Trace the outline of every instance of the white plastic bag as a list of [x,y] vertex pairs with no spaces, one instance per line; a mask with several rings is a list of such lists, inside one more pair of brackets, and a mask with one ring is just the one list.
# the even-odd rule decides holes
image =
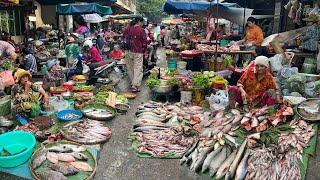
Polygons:
[[282,62],[283,56],[280,54],[276,54],[276,55],[270,58],[269,59],[271,66],[272,73],[273,72],[279,72],[282,68]]
[[211,94],[211,96],[207,99],[209,102],[211,111],[225,110],[229,103],[229,100],[227,92],[224,90],[220,90],[215,93],[216,94]]

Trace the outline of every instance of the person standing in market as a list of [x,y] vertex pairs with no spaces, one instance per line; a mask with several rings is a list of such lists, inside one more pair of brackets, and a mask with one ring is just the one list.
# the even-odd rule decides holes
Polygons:
[[160,33],[161,45],[162,47],[165,46],[165,39],[164,41],[165,37],[165,27],[164,26],[160,26]]
[[262,29],[258,26],[256,24],[256,19],[253,17],[249,17],[247,20],[247,25],[245,38],[244,39],[239,41],[238,43],[243,44],[249,45],[252,46],[260,46],[262,43],[264,39],[264,37]]
[[303,51],[307,53],[311,53],[316,54],[318,49],[318,41],[320,40],[319,36],[320,31],[319,30],[320,20],[319,18],[317,19],[304,19],[307,21],[308,31],[300,38],[302,41],[301,48],[302,46]]
[[78,44],[73,36],[68,36],[65,50],[66,56],[67,54],[68,67],[72,67],[75,62],[75,61],[77,57],[80,53],[80,48]]
[[86,37],[88,37],[90,34],[90,30],[87,26],[86,22],[85,22],[83,17],[81,15],[77,15],[77,17],[76,15],[74,20],[75,24],[75,33],[82,35]]
[[254,63],[251,63],[238,81],[236,86],[231,86],[229,90],[230,106],[231,108],[235,108],[237,102],[238,103],[246,108],[250,107],[254,108],[255,107],[261,107],[266,105],[270,106],[278,102],[279,103],[281,102],[280,91],[277,86],[274,78],[270,72],[269,67],[269,59],[264,56],[259,56],[255,58]]
[[136,17],[133,21],[131,25],[126,29],[125,30],[123,34],[124,39],[128,39],[125,41],[129,41],[129,46],[130,46],[125,56],[128,73],[129,77],[131,81],[131,91],[135,93],[139,91],[139,87],[141,83],[143,76],[143,56],[145,52],[146,54],[147,44],[147,36],[144,29],[142,28],[144,20],[142,17]]

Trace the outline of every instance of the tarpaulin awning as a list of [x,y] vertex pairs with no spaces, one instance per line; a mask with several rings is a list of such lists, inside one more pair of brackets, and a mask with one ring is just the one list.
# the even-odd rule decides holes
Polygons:
[[105,21],[105,19],[103,19],[99,14],[93,13],[95,14],[88,14],[82,15],[85,21],[85,22],[92,23],[99,23]]
[[[77,1],[75,0],[35,0],[38,2],[42,5],[52,5],[67,4],[74,3]],[[100,2],[109,3],[114,3],[118,1],[116,0],[104,0]],[[93,3],[97,1],[95,0],[87,0],[84,2],[90,3],[92,2]]]
[[112,14],[112,9],[108,6],[102,6],[98,4],[94,3],[83,3],[81,4],[61,4],[56,6],[56,10],[57,14],[64,15],[84,14],[92,14],[94,13],[101,14],[105,15]]
[[210,2],[203,0],[194,1],[190,0],[167,0],[163,7],[163,11],[169,14],[181,14],[190,12],[205,11],[217,6],[223,8],[234,7],[238,4],[234,3],[220,3],[217,1]]

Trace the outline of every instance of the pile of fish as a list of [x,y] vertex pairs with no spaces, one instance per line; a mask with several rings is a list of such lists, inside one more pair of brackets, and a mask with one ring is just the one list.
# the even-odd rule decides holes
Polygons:
[[276,110],[275,114],[269,115],[268,114],[268,110],[273,107],[264,107],[260,109],[254,109],[244,115],[244,116],[241,120],[241,127],[248,131],[250,131],[254,130],[257,132],[262,132],[268,129],[273,126],[274,127],[278,125],[279,123],[283,123],[287,121],[287,116],[290,116],[294,114],[292,108],[283,104]]
[[81,146],[70,144],[58,144],[48,148],[42,146],[40,150],[36,152],[31,162],[30,166],[35,173],[40,179],[45,179],[66,180],[68,176],[73,176],[80,172],[92,172],[93,168],[88,164],[87,150],[85,146]]
[[236,110],[237,109],[232,109],[230,113],[225,113],[224,111],[220,111],[216,113],[213,115],[205,113],[204,114],[203,119],[201,119],[201,126],[203,127],[200,134],[201,137],[206,137],[208,138],[213,137],[219,133],[219,132],[228,133],[232,135],[232,131],[236,129],[239,127],[241,119],[243,118],[243,115],[241,115],[240,111]]
[[278,146],[280,146],[280,148],[281,152],[285,152],[289,150],[291,148],[297,148],[298,152],[302,154],[304,148],[308,146],[308,143],[310,140],[315,134],[316,133],[311,124],[307,124],[306,122],[302,120],[297,120],[299,121],[293,121],[289,124],[294,130],[291,132],[284,133],[280,134],[278,141]]
[[62,135],[66,138],[73,141],[81,143],[90,144],[106,142],[111,136],[111,132],[109,128],[104,126],[104,124],[98,121],[86,119],[82,121],[75,121],[68,124],[63,127],[61,131]]
[[298,154],[294,152],[288,152],[284,154],[277,154],[277,146],[270,146],[267,148],[263,148],[255,149],[250,152],[250,156],[247,163],[247,172],[246,179],[301,179],[301,176],[299,167],[299,163],[300,159]]
[[204,115],[204,112],[201,107],[197,106],[185,106],[184,104],[178,103],[170,104],[168,103],[164,104],[151,101],[148,103],[143,104],[138,107],[137,116],[138,116],[137,121],[137,122],[141,120],[153,120],[165,123],[171,125],[175,126],[179,126],[181,123],[185,123],[187,125],[192,126],[192,128],[199,132],[201,131],[200,122]]
[[84,116],[102,119],[106,119],[114,117],[114,114],[109,111],[105,109],[89,108],[86,109],[85,110],[84,108],[83,113],[86,115]]
[[[228,179],[244,179],[245,175],[245,170],[246,162],[248,158],[248,154],[246,150],[247,139],[242,143],[240,147],[233,150],[229,146],[224,143],[223,138],[224,135],[219,133],[216,137],[210,139],[201,139],[194,144],[184,155],[182,159],[180,160],[180,164],[190,164],[190,169],[196,172],[200,171],[203,173],[209,171],[210,177],[215,175],[215,179],[220,179],[225,176],[227,180]],[[227,153],[230,151],[231,149],[231,153]]]
[[141,143],[137,149],[138,152],[148,153],[153,157],[173,157],[180,158],[193,143],[195,139],[192,133],[194,128],[199,130],[200,117],[199,116],[203,114],[201,107],[195,106],[187,107],[183,107],[180,103],[172,104],[174,105],[151,102],[138,106],[137,117],[134,126],[132,137],[135,140],[139,141]]
[[68,120],[79,119],[80,117],[80,115],[73,113],[67,113],[69,114],[65,114],[65,115],[61,117],[64,119]]

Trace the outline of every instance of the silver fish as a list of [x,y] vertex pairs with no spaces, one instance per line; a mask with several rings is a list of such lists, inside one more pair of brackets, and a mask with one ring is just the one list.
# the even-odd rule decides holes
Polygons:
[[230,177],[231,179],[234,178],[235,173],[240,161],[241,161],[241,159],[245,151],[246,146],[247,142],[247,140],[246,138],[240,147],[234,160],[230,166],[229,171],[228,169],[228,173],[230,173]]
[[212,175],[216,174],[217,171],[219,167],[220,167],[227,157],[226,152],[227,154],[227,151],[225,147],[221,150],[221,152],[216,155],[210,164],[209,171],[210,176],[214,176]]
[[191,148],[186,151],[183,157],[180,161],[180,165],[181,165],[188,161],[188,157],[193,151],[194,153],[194,151],[198,145],[199,141],[198,139],[192,146]]
[[203,174],[208,168],[209,168],[210,164],[215,156],[221,151],[222,147],[221,145],[220,147],[219,147],[215,150],[213,151],[209,154],[207,156],[204,162],[203,161],[202,170],[201,170]]
[[48,150],[49,149],[46,149],[43,145],[37,154],[32,162],[31,166],[32,166],[33,169],[35,169],[39,167],[46,159],[47,154]]
[[206,149],[201,153],[200,154],[198,159],[194,166],[194,171],[197,172],[201,169],[204,162],[207,156],[214,148],[214,146],[210,146],[212,147],[209,147]]
[[79,160],[86,160],[84,161],[88,160],[88,157],[84,154],[79,152],[75,152],[70,154],[75,158]]
[[144,131],[157,130],[164,130],[169,128],[165,128],[153,126],[145,126],[143,127],[139,127],[134,129],[134,132],[137,132],[142,131],[140,132]]
[[237,149],[240,145],[237,143],[236,142],[235,138],[231,136],[228,134],[224,134],[225,138],[229,141],[234,144]]
[[225,176],[228,170],[228,169],[233,161],[234,161],[235,158],[237,153],[237,150],[234,150],[229,156],[223,163],[219,168],[217,171],[215,179],[220,179],[224,176]]
[[238,180],[244,180],[246,176],[247,172],[248,163],[249,153],[250,155],[249,151],[247,151],[244,156],[240,163],[239,164],[237,168],[236,173],[235,179]]
[[191,170],[197,158],[199,153],[199,149],[197,147],[195,150],[191,155],[191,160],[192,162],[190,168]]
[[55,146],[48,148],[49,152],[53,152],[64,153],[68,153],[72,152],[72,149],[69,147],[62,145],[58,145],[56,146]]
[[236,115],[232,122],[232,124],[237,124],[238,123],[242,120],[243,116],[241,115]]

